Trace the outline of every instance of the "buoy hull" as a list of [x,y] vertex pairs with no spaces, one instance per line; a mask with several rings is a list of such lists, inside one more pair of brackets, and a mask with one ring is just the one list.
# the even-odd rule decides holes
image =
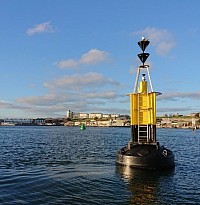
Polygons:
[[169,169],[174,168],[175,164],[175,158],[173,152],[163,146],[151,145],[143,145],[137,144],[139,145],[135,145],[129,149],[126,147],[123,148],[118,151],[116,157],[116,163],[122,165],[143,169]]

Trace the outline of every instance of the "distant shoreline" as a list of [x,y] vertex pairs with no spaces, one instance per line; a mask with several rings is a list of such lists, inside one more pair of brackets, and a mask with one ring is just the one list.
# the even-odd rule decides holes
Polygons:
[[[0,125],[0,127],[75,127],[79,128],[81,126],[75,125],[71,125],[67,126],[63,125]],[[158,126],[155,128],[160,129],[190,129],[195,130],[200,128],[198,127],[190,127],[192,126],[184,127],[162,127]],[[96,126],[86,126],[87,129],[87,127],[90,128],[88,127],[95,128],[130,128],[130,126],[98,126],[94,125]]]

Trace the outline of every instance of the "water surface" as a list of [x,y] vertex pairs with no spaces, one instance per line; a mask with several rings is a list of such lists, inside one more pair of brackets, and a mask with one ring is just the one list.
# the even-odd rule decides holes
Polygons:
[[122,205],[135,204],[198,204],[200,201],[200,138],[200,130],[193,131],[188,129],[157,129],[157,138],[160,143],[173,151],[176,158],[176,166],[174,170],[168,171],[148,171],[133,169],[126,167],[116,166],[115,161],[115,157],[116,151],[127,143],[130,137],[130,128],[88,128],[82,131],[77,127],[15,127],[0,127],[0,204],[59,204],[82,205],[118,204]]

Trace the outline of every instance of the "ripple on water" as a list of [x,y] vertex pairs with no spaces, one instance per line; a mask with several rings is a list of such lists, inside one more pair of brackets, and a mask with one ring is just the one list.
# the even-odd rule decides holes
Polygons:
[[82,132],[78,128],[56,127],[20,127],[4,128],[0,127],[0,204],[68,204],[72,205],[116,204],[124,205],[137,204],[198,204],[200,193],[200,175],[199,171],[200,167],[199,159],[200,137],[200,129],[194,133],[188,130],[168,129],[158,129],[157,136],[160,143],[175,152],[176,166],[172,172],[147,172],[125,168],[118,169],[115,165],[115,156],[116,150],[122,147],[128,142],[130,135],[130,129],[116,128],[88,128]]

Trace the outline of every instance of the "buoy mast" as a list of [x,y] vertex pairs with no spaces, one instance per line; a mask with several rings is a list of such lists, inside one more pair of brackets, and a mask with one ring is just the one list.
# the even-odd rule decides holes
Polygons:
[[[149,53],[144,53],[144,52],[146,48],[149,44],[149,40],[144,38],[142,40],[138,42],[138,44],[142,50],[143,52],[139,54],[138,55],[138,56],[142,62],[142,65],[138,67],[137,72],[135,84],[134,88],[134,92],[130,94],[130,106],[131,128],[131,133],[132,139],[129,144],[129,146],[136,143],[141,144],[155,144],[156,142],[156,94],[158,94],[158,92],[154,92],[150,76],[149,67],[149,65],[145,65],[145,62],[149,55]],[[138,85],[138,79],[139,81],[141,71],[146,72],[142,74],[142,75],[140,83]],[[148,77],[148,81],[147,83],[146,77],[146,73]],[[150,90],[147,88],[150,87]],[[148,87],[148,83],[149,81],[149,85]]]

